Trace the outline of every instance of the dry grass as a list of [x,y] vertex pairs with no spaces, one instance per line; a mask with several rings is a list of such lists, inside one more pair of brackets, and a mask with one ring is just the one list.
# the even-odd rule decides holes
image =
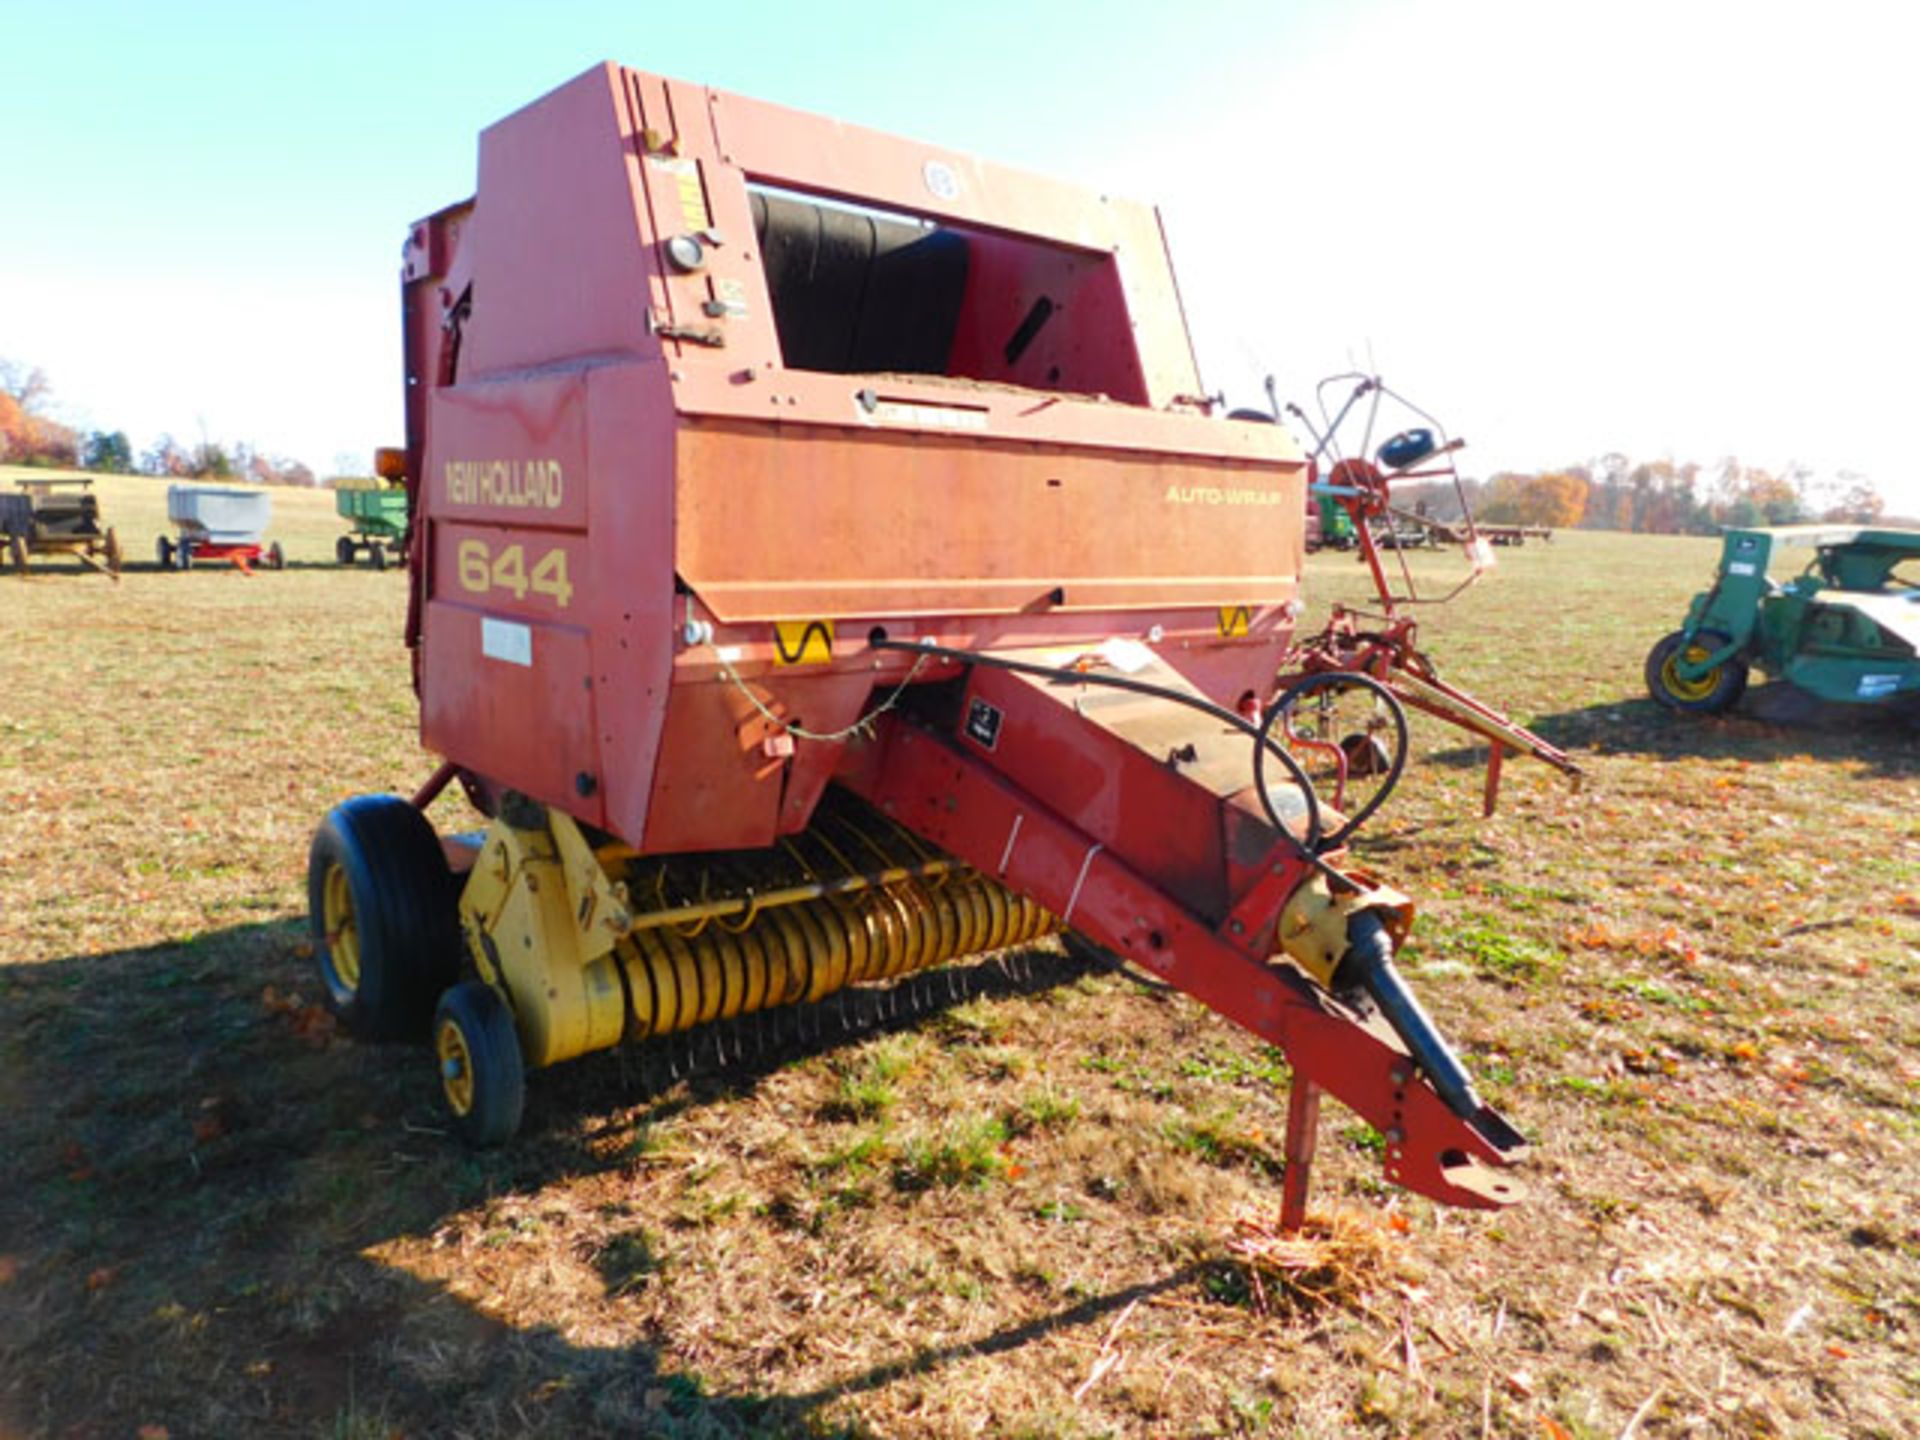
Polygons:
[[[1332,1106],[1315,1181],[1334,1230],[1310,1247],[1274,1236],[1285,1065],[1193,1004],[1099,973],[1036,994],[984,997],[767,1062],[671,1083],[632,1056],[595,1059],[537,1079],[524,1140],[504,1155],[469,1157],[437,1132],[431,1079],[418,1053],[353,1046],[316,1021],[301,947],[305,840],[327,805],[356,790],[411,787],[430,766],[413,741],[396,576],[334,570],[329,497],[275,495],[293,567],[284,575],[130,573],[119,587],[70,568],[0,585],[0,1434],[369,1436],[446,1434],[867,1435],[1907,1435],[1919,1406],[1920,770],[1908,731],[1668,719],[1641,697],[1638,662],[1712,564],[1707,543],[1583,535],[1510,554],[1486,587],[1433,618],[1425,640],[1448,674],[1508,703],[1589,767],[1586,793],[1515,762],[1500,817],[1478,821],[1478,754],[1416,720],[1420,764],[1361,848],[1423,904],[1407,969],[1494,1101],[1537,1139],[1530,1204],[1496,1217],[1443,1211],[1379,1185],[1373,1137]],[[106,491],[131,555],[149,554],[164,492],[127,480]],[[1314,560],[1315,598],[1359,594],[1350,559]]]

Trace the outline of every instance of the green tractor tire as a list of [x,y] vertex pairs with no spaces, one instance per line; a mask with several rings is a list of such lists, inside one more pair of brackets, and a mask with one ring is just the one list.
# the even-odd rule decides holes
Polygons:
[[1727,644],[1727,638],[1715,631],[1699,630],[1689,644],[1683,632],[1672,632],[1654,645],[1645,662],[1644,675],[1649,692],[1656,701],[1675,712],[1706,714],[1722,713],[1737,702],[1746,689],[1749,671],[1745,661],[1736,656],[1724,661],[1694,681],[1683,678],[1676,669],[1681,660],[1703,660]]

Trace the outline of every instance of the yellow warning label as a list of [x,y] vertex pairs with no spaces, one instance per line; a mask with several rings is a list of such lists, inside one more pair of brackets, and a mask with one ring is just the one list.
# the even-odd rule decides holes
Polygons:
[[775,621],[775,660],[780,665],[824,663],[831,661],[834,635],[833,624],[830,620]]
[[1250,606],[1237,606],[1221,607],[1218,613],[1219,634],[1224,637],[1238,637],[1248,635],[1251,617]]
[[678,205],[685,229],[696,234],[707,229],[711,222],[698,163],[691,159],[650,156],[649,160],[655,169],[673,177]]

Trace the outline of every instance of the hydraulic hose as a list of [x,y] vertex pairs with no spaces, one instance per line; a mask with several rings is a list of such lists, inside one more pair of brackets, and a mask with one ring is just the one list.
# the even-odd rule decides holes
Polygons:
[[[1253,771],[1258,798],[1272,827],[1301,858],[1335,880],[1344,880],[1319,857],[1327,849],[1322,812],[1312,782],[1297,760],[1270,737],[1271,719],[1257,726],[1242,716],[1199,695],[1137,679],[1022,661],[986,652],[942,646],[930,642],[892,640],[878,626],[868,640],[873,649],[911,653],[1071,683],[1095,685],[1153,697],[1200,712],[1253,740],[1255,754]],[[1265,784],[1265,757],[1269,752],[1276,756],[1304,799],[1304,838],[1295,836],[1275,807]],[[1354,828],[1351,823],[1339,831],[1343,840]],[[1342,677],[1367,681],[1367,676]]]
[[1475,1120],[1485,1108],[1465,1069],[1399,975],[1393,963],[1393,942],[1377,912],[1363,911],[1352,916],[1348,923],[1349,949],[1334,977],[1340,988],[1359,987],[1373,1000],[1414,1061],[1426,1074],[1436,1093],[1462,1119]]

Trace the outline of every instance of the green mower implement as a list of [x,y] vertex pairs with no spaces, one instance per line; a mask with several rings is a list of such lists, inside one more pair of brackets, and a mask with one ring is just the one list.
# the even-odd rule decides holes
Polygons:
[[[1902,696],[1920,696],[1920,532],[1852,526],[1801,526],[1727,531],[1713,587],[1693,599],[1684,627],[1660,640],[1648,655],[1644,676],[1653,699],[1676,711],[1715,714],[1732,706],[1744,692],[1752,666],[1823,701],[1850,703],[1888,702]],[[1767,573],[1777,554],[1793,549],[1811,549],[1812,557],[1800,574],[1780,584]]]

